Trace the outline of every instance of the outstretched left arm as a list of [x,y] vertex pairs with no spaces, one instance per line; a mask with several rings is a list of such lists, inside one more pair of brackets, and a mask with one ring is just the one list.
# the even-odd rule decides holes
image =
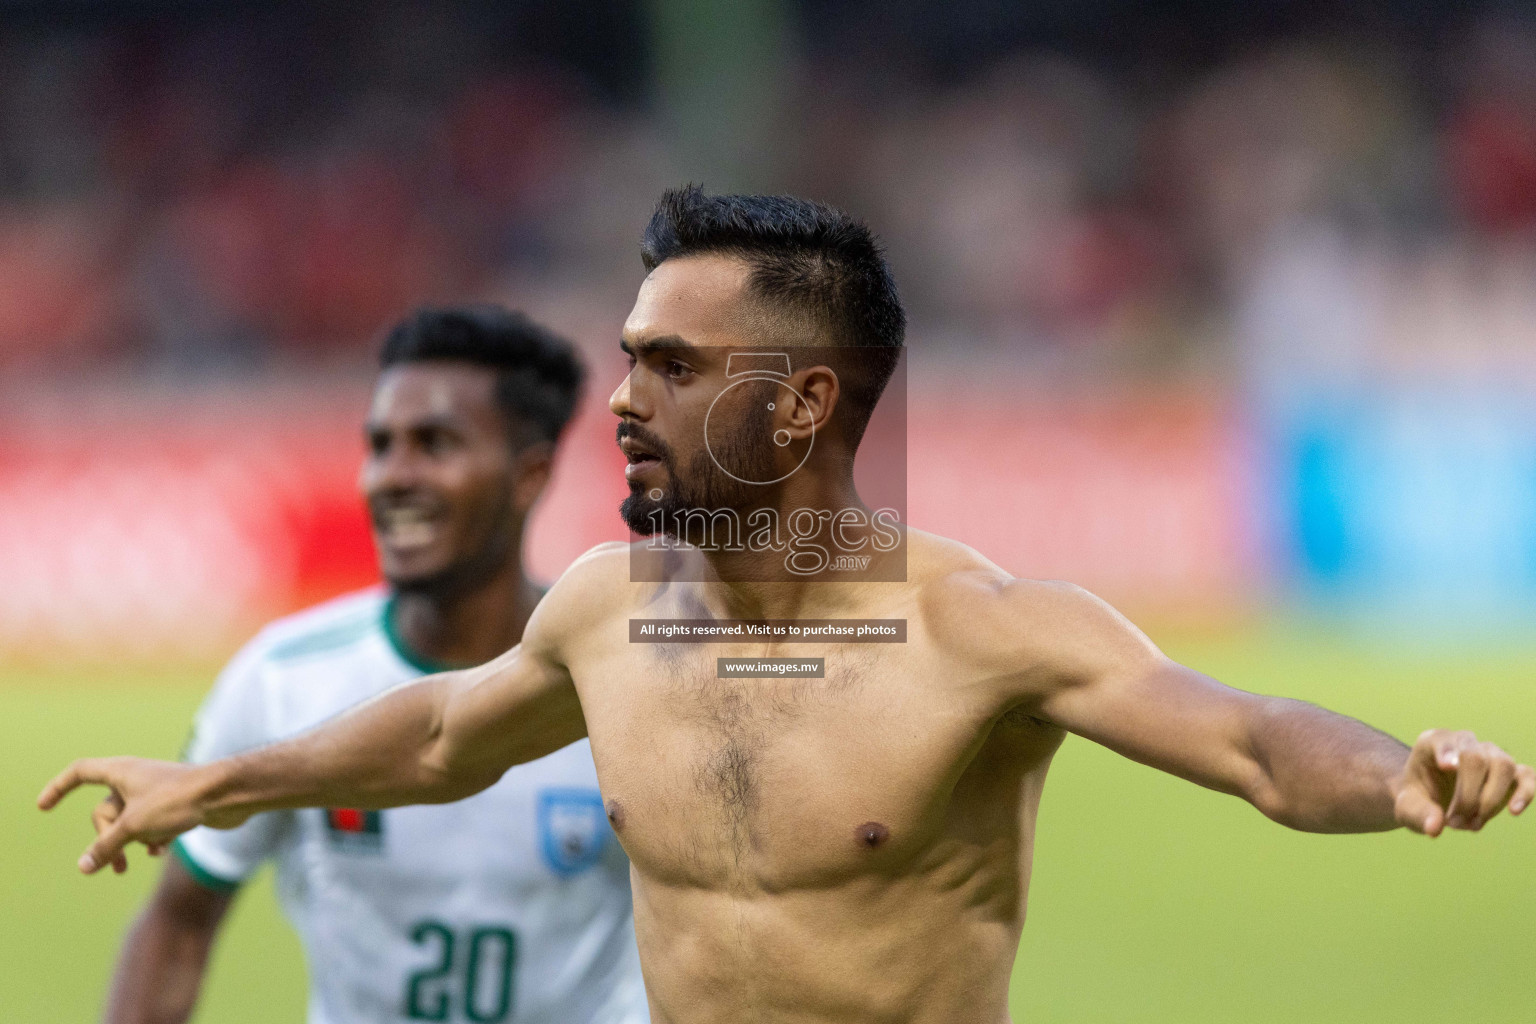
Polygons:
[[1522,811],[1536,789],[1536,774],[1492,743],[1480,743],[1472,733],[1430,729],[1411,747],[1357,720],[1299,700],[1261,696],[1232,689],[1159,655],[1137,675],[1108,675],[1058,694],[1052,703],[1060,724],[1133,758],[1243,797],[1272,820],[1302,831],[1338,833],[1381,831],[1403,826],[1434,837],[1447,827],[1476,831],[1508,804],[1513,814]]
[[994,593],[1009,610],[1014,627],[1027,624],[1025,644],[1012,682],[1034,716],[1100,743],[1124,755],[1214,789],[1245,798],[1271,819],[1293,828],[1317,832],[1369,832],[1404,826],[1432,837],[1449,827],[1476,831],[1508,805],[1514,815],[1524,810],[1536,792],[1536,771],[1468,732],[1428,730],[1410,747],[1363,723],[1298,700],[1262,696],[1227,687],[1164,656],[1142,633],[1102,601],[1074,587],[1019,580],[1003,584]]
[[1536,790],[1536,774],[1491,742],[1480,742],[1472,732],[1432,729],[1420,734],[1412,748],[1352,718],[1299,701],[1260,697],[1261,705],[1249,726],[1250,746],[1261,770],[1259,790],[1251,799],[1268,816],[1291,827],[1313,832],[1361,832],[1387,830],[1400,825],[1433,837],[1448,827],[1477,831],[1508,804],[1512,814],[1520,814]]

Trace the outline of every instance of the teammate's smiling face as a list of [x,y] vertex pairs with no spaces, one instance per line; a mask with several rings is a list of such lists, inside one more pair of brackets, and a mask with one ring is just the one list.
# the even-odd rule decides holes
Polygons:
[[508,424],[495,399],[496,371],[462,362],[402,363],[386,370],[379,379],[365,429],[369,451],[359,480],[369,508],[383,576],[397,589],[452,589],[472,587],[499,573],[514,550],[523,518],[541,486],[548,462],[518,458]]

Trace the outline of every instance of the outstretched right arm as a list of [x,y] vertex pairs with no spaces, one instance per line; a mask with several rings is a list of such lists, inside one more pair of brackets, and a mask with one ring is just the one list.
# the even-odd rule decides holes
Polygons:
[[92,814],[98,837],[79,860],[80,869],[88,875],[111,863],[118,872],[126,868],[123,850],[136,840],[155,849],[193,826],[234,827],[260,811],[311,806],[379,807],[455,801],[490,786],[512,765],[545,755],[585,736],[585,724],[577,693],[559,652],[560,612],[544,606],[570,603],[557,583],[530,621],[522,644],[479,668],[435,675],[396,688],[292,739],[198,766],[126,757],[76,760],[45,787],[37,802],[47,811],[80,784],[108,785],[109,793]]

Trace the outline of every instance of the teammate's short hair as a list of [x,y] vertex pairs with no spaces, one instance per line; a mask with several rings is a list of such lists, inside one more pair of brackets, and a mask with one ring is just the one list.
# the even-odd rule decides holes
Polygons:
[[880,243],[865,223],[828,205],[789,196],[749,195],[708,195],[699,186],[692,185],[665,191],[643,235],[642,260],[648,271],[669,259],[696,254],[717,253],[742,259],[750,268],[747,290],[766,312],[780,320],[786,344],[862,347],[859,361],[865,370],[845,382],[846,394],[859,413],[859,432],[888,382],[904,342],[906,316]]
[[463,362],[492,369],[497,373],[496,401],[509,423],[515,442],[533,440],[556,441],[570,419],[581,394],[585,370],[572,344],[520,313],[490,304],[449,308],[421,308],[397,324],[384,339],[379,360],[383,369],[407,363],[438,361]]

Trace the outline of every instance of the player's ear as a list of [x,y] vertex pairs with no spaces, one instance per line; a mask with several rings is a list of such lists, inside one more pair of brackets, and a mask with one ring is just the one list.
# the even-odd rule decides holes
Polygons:
[[555,446],[548,442],[536,442],[523,446],[517,453],[514,469],[513,502],[518,513],[527,513],[536,501],[547,484],[551,475]]
[[840,397],[840,385],[836,372],[824,365],[816,365],[797,371],[788,384],[804,401],[789,403],[776,416],[776,427],[788,431],[791,437],[797,440],[803,439],[823,430],[829,421]]

